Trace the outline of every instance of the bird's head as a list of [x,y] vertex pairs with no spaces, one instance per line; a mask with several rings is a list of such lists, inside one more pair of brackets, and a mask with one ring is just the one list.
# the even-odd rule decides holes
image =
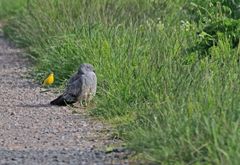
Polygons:
[[79,69],[78,72],[79,73],[84,73],[82,74],[89,72],[95,72],[94,68],[91,64],[83,63],[85,64],[81,64]]

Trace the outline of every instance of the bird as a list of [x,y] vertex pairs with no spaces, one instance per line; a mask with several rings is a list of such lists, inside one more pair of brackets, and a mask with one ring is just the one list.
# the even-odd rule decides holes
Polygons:
[[54,74],[52,71],[48,76],[43,82],[42,84],[44,85],[44,86],[53,84],[54,82]]
[[58,97],[49,103],[52,105],[65,106],[69,104],[71,104],[70,105],[79,101],[82,106],[84,101],[86,106],[91,101],[96,94],[97,84],[97,78],[93,65],[86,63],[82,63],[84,64],[81,64],[78,70],[69,80],[66,87],[65,91]]

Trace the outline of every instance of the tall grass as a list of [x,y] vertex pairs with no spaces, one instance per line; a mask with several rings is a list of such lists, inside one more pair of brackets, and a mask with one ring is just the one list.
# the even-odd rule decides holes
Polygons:
[[[218,43],[210,49],[207,57],[188,61],[189,55],[188,48],[194,45],[197,39],[196,33],[201,29],[202,24],[192,21],[192,17],[185,9],[191,3],[186,0],[169,1],[161,0],[104,0],[100,1],[86,0],[44,0],[40,1],[32,0],[21,14],[16,15],[15,19],[11,20],[5,30],[6,35],[19,45],[27,48],[32,57],[36,62],[36,72],[38,78],[50,69],[54,71],[59,84],[63,83],[78,67],[83,62],[92,63],[96,69],[99,82],[95,109],[91,110],[91,114],[103,117],[115,124],[119,131],[119,135],[127,142],[129,148],[133,149],[144,155],[145,159],[164,164],[236,164],[240,161],[239,130],[240,98],[238,94],[240,90],[240,79],[239,74],[240,68],[238,63],[239,47],[232,49],[228,36],[219,38]],[[183,25],[182,22],[188,23]]]
[[27,0],[1,0],[0,3],[0,19],[5,19],[10,17],[14,15],[22,10],[25,5],[26,7]]

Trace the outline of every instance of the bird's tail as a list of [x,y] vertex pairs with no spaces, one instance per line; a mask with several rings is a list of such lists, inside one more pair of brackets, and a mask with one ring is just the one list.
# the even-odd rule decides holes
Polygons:
[[63,95],[61,95],[49,103],[52,105],[65,106],[67,105],[65,99],[64,100]]

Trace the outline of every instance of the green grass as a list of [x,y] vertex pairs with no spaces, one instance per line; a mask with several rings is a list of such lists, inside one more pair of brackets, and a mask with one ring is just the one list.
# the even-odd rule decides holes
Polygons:
[[25,5],[26,7],[27,1],[28,0],[1,0],[0,3],[0,19],[5,19],[10,17],[14,15],[22,10]]
[[44,0],[40,1],[32,0],[28,7],[11,19],[5,29],[6,35],[21,47],[25,47],[36,64],[35,71],[37,79],[41,79],[51,70],[55,71],[57,85],[61,85],[83,62],[91,63],[95,66],[98,78],[98,91],[95,99],[97,107],[90,111],[92,115],[103,117],[116,126],[119,132],[119,136],[125,140],[129,147],[142,155],[147,159],[157,163],[170,164],[237,164],[240,160],[240,149],[239,142],[240,130],[239,126],[240,106],[240,86],[239,47],[233,48],[228,35],[219,36],[216,43],[207,51],[203,59],[198,52],[188,52],[189,47],[194,47],[199,39],[196,34],[214,19],[220,20],[232,15],[219,3],[213,3],[209,0],[200,7],[201,1],[195,0],[196,5],[186,0],[169,1],[165,0],[103,0],[99,1],[87,0]]

